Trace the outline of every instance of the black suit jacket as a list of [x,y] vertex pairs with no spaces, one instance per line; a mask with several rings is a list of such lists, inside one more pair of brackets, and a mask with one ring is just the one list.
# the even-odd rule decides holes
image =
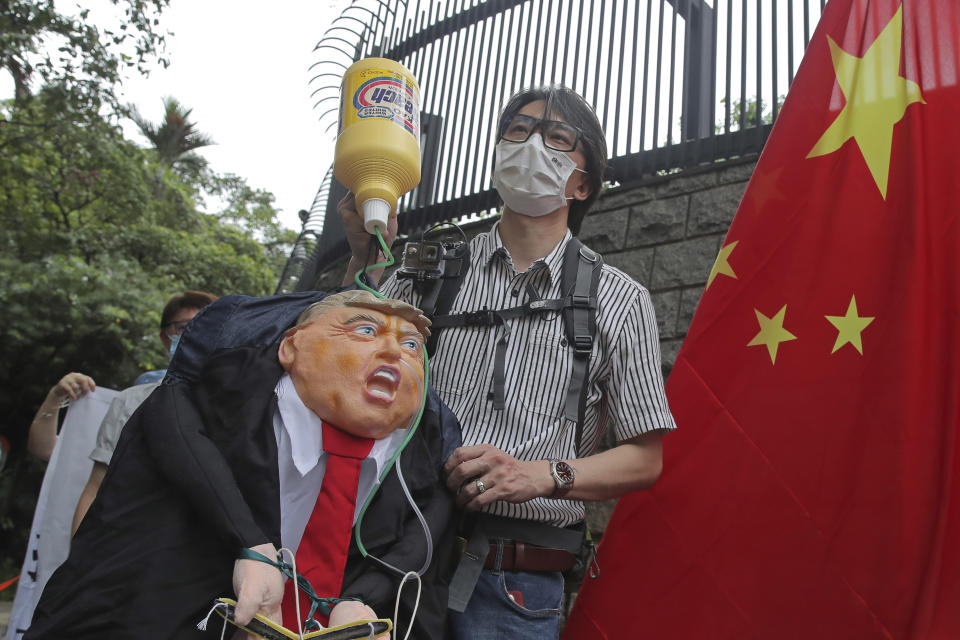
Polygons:
[[[268,542],[280,547],[280,507],[276,444],[272,420],[275,404],[274,388],[283,372],[277,360],[277,343],[267,347],[226,349],[211,356],[197,382],[162,385],[144,402],[125,427],[98,496],[74,538],[69,558],[49,580],[24,640],[47,638],[186,638],[203,636],[196,628],[217,597],[232,596],[232,569],[240,549]],[[429,524],[434,549],[432,565],[423,577],[423,591],[412,636],[437,639],[443,635],[448,581],[453,569],[452,497],[445,489],[441,474],[443,459],[442,422],[456,420],[432,392],[419,427],[399,460],[406,484]],[[376,494],[362,523],[362,539],[367,552],[405,571],[421,568],[427,551],[425,533],[405,498],[394,468]],[[352,540],[341,595],[359,597],[381,616],[391,616],[400,576],[362,555]],[[416,589],[408,585],[403,594],[401,622],[409,621]],[[208,634],[220,634],[220,624],[210,624]]]

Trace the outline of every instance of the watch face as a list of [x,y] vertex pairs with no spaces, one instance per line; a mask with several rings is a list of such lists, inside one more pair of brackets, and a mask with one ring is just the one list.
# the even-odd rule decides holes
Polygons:
[[571,485],[574,481],[574,471],[566,462],[558,461],[555,465],[555,473],[563,485]]

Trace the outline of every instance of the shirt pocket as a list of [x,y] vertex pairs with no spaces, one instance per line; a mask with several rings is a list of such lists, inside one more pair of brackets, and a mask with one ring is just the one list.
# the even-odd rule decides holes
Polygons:
[[493,355],[488,328],[449,328],[443,330],[438,341],[435,361],[430,361],[430,383],[448,405],[455,399],[460,400],[475,394],[482,393],[479,387],[484,385],[483,376]]
[[531,334],[522,349],[518,350],[516,354],[519,358],[512,367],[508,367],[512,375],[508,375],[506,390],[508,401],[511,393],[517,394],[519,405],[528,412],[552,418],[560,418],[563,414],[566,392],[570,377],[570,362],[569,349],[560,323],[550,323],[549,327],[556,331],[536,331]]

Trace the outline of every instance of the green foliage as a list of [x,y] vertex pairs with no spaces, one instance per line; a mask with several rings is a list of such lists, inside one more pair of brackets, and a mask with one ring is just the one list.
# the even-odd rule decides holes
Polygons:
[[[116,30],[102,28],[95,24],[88,9],[82,9],[76,17],[61,13],[53,0],[4,0],[0,5],[0,68],[6,69],[14,79],[17,103],[28,99],[34,86],[58,86],[61,91],[61,107],[77,113],[96,113],[102,104],[120,111],[115,89],[124,68],[136,69],[138,73],[149,73],[149,65],[164,47],[166,34],[158,30],[160,13],[169,5],[169,0],[110,0],[111,5],[123,13]],[[159,63],[166,66],[168,61],[160,57]]]
[[[250,188],[241,178],[204,172],[201,180],[193,184],[161,163],[153,151],[141,149],[123,138],[118,129],[99,117],[81,122],[66,117],[52,118],[48,111],[57,100],[40,91],[22,109],[9,104],[0,109],[13,123],[0,128],[0,303],[5,320],[0,323],[0,357],[6,365],[0,373],[0,405],[6,415],[25,426],[46,389],[68,370],[79,370],[110,386],[126,387],[143,367],[163,367],[166,359],[157,336],[160,309],[170,293],[187,288],[205,290],[215,294],[240,293],[259,295],[270,293],[278,275],[277,256],[285,254],[290,234],[277,224],[272,194]],[[198,208],[205,195],[226,203],[222,211],[207,214]]]
[[[65,373],[76,370],[92,376],[101,387],[125,388],[142,370],[164,368],[168,360],[158,336],[161,308],[172,293],[192,288],[216,294],[268,295],[272,292],[295,234],[278,226],[271,193],[250,188],[241,177],[217,175],[204,166],[195,172],[179,171],[163,163],[154,149],[143,149],[124,139],[118,127],[95,113],[76,114],[62,107],[63,87],[48,87],[19,102],[0,103],[0,363],[0,429],[21,451],[0,478],[0,568],[16,566],[21,562],[36,493],[31,491],[37,466],[24,460],[23,449],[30,420],[49,388]],[[206,211],[206,200],[219,205]]]
[[[737,99],[732,101],[730,111],[730,132],[756,127],[760,124],[769,124],[773,122],[773,114],[769,104],[760,99],[754,97],[744,101]],[[721,114],[715,126],[716,133],[725,133],[725,115]],[[781,108],[786,96],[780,95],[777,101],[777,109]],[[727,99],[723,97],[720,101],[722,105],[726,105]]]
[[123,12],[119,28],[109,31],[96,24],[85,8],[73,17],[57,11],[67,4],[44,0],[0,0],[0,70],[14,77],[15,99],[0,103],[0,363],[0,433],[12,441],[16,451],[0,475],[0,580],[11,576],[22,559],[43,466],[24,455],[26,436],[33,415],[50,387],[69,370],[90,374],[101,387],[124,388],[143,370],[165,367],[168,357],[158,337],[161,308],[172,293],[194,288],[218,295],[237,293],[262,296],[271,293],[296,235],[277,224],[272,194],[249,187],[241,177],[215,174],[193,150],[210,142],[189,120],[190,110],[167,98],[163,123],[155,128],[154,148],[144,149],[123,137],[117,123],[126,114],[114,91],[125,67],[144,73],[165,43],[157,18],[170,0],[114,0],[100,5]]
[[212,139],[198,130],[195,123],[188,120],[192,110],[185,107],[172,97],[165,97],[164,102],[164,118],[160,124],[153,123],[134,111],[131,116],[143,135],[151,142],[161,163],[166,166],[174,166],[179,162],[188,164],[194,172],[206,166],[200,157],[192,153],[195,149],[214,144]]

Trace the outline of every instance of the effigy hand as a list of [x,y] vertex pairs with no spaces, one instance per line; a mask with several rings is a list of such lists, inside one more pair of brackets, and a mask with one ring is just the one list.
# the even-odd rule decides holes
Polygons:
[[[369,606],[357,601],[344,600],[340,602],[333,607],[330,614],[328,622],[328,627],[334,627],[356,621],[361,620],[373,620],[377,619],[375,612]],[[384,640],[389,638],[389,633],[376,636],[376,640]]]
[[[242,626],[247,624],[258,613],[282,625],[281,603],[284,591],[283,577],[279,570],[273,566],[256,560],[240,559],[235,561],[233,580],[233,584],[237,599],[234,615],[235,623]],[[270,558],[276,558],[277,552],[272,544],[268,543],[251,547],[252,550]],[[247,636],[253,639],[257,636]]]

